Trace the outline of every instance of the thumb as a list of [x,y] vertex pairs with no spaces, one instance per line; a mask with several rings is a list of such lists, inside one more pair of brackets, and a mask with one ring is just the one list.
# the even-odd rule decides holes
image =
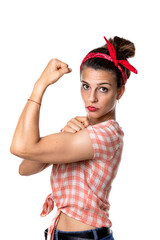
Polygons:
[[63,67],[59,69],[60,76],[62,76],[67,73],[69,73],[73,70],[72,69],[68,67],[67,63],[65,67],[64,65]]
[[87,127],[91,124],[90,123],[88,119],[86,119],[84,123],[84,126]]

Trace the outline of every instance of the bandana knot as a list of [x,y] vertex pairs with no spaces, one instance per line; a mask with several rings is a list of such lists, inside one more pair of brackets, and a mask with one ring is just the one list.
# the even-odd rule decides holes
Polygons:
[[127,76],[125,71],[121,66],[125,67],[126,68],[134,73],[136,73],[137,75],[138,71],[126,60],[117,60],[116,53],[114,46],[107,40],[105,36],[104,37],[104,38],[107,44],[108,49],[110,56],[106,54],[97,52],[95,53],[92,52],[92,53],[87,54],[87,55],[83,60],[80,66],[80,68],[81,68],[84,62],[91,58],[102,58],[110,61],[114,63],[114,64],[120,71],[122,75],[123,83],[126,84],[127,80]]

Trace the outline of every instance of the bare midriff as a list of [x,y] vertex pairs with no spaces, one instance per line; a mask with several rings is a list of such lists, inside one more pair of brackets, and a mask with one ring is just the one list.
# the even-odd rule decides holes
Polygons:
[[86,224],[80,221],[66,215],[65,213],[61,212],[58,223],[57,222],[56,228],[57,230],[66,231],[84,231],[92,229],[95,229],[96,227]]

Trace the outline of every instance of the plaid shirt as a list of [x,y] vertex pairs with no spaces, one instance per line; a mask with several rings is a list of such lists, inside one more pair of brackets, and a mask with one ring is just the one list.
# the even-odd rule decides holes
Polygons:
[[121,158],[123,146],[123,138],[124,134],[118,123],[114,120],[109,120],[93,125],[89,125],[87,128],[93,145],[94,153],[93,159],[70,163],[60,164],[54,164],[52,169],[51,178],[52,193],[48,195],[44,204],[41,216],[46,216],[49,212],[53,210],[54,202],[55,202],[58,209],[56,214],[52,221],[51,225],[48,232],[48,236],[47,240],[53,240],[54,236],[54,230],[58,219],[59,219],[61,211],[73,218],[80,221],[95,227],[111,227],[112,223],[109,218],[109,211],[110,205],[108,200],[112,182],[116,175]]

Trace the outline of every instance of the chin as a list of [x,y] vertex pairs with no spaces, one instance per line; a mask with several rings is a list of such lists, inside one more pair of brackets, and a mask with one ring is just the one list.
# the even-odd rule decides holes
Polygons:
[[94,113],[88,113],[88,117],[93,120],[97,120],[96,121],[102,117],[102,116],[93,112]]

